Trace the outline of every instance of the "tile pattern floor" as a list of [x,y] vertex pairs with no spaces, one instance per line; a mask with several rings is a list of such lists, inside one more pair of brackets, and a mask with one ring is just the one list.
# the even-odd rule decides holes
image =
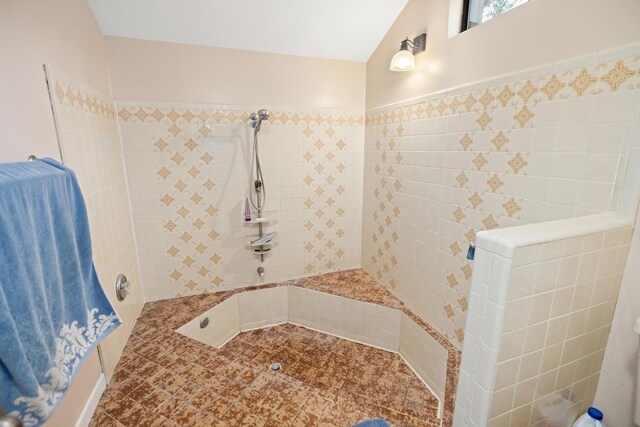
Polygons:
[[[356,343],[290,324],[241,333],[219,350],[184,338],[147,345],[139,343],[119,367],[108,390],[101,400],[91,426],[348,426],[367,419],[383,417],[394,426],[417,426],[440,425],[436,419],[437,401],[397,354]],[[280,373],[269,370],[271,362],[280,362],[284,367]]]
[[[267,285],[147,303],[138,320],[112,379],[97,408],[90,426],[347,426],[356,421],[382,416],[390,420],[394,426],[423,426],[440,425],[435,416],[437,401],[411,372],[398,355],[288,324],[265,330],[241,333],[219,350],[177,334],[174,330],[237,292],[285,285],[298,286],[403,310],[449,351],[442,426],[447,427],[452,424],[460,351],[410,310],[366,273],[358,269]],[[285,364],[285,371],[278,373],[269,372],[268,365],[274,360]]]

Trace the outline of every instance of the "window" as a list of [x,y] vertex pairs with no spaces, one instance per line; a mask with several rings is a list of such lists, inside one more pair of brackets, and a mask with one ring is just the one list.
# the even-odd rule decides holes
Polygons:
[[509,10],[524,3],[529,0],[464,0],[462,18],[462,32],[479,24],[487,21]]

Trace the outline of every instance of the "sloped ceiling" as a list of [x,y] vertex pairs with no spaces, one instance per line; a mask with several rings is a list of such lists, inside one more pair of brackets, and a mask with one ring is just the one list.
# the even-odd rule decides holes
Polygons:
[[106,35],[256,51],[365,62],[373,52],[408,0],[236,0],[87,0],[102,31]]

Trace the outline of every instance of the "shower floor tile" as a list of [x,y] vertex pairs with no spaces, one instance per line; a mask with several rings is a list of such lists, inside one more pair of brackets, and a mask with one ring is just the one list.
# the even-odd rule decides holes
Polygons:
[[[170,331],[153,328],[139,321],[107,390],[102,397],[92,420],[91,426],[331,426],[349,426],[358,422],[379,417],[385,418],[392,426],[437,426],[437,400],[397,354],[356,343],[290,324],[241,333],[219,350]],[[274,372],[268,367],[277,362],[283,365],[281,372]]]

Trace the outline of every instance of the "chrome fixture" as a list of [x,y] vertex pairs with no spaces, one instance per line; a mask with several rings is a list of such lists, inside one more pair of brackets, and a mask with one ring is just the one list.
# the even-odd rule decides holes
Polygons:
[[264,267],[260,266],[257,269],[257,271],[259,275],[260,278],[264,278],[265,274],[265,270]]
[[268,120],[270,114],[268,110],[264,109],[260,109],[256,114],[255,112],[250,115],[250,119],[252,122],[252,127],[258,131],[260,130],[260,127],[263,120]]
[[414,56],[425,51],[426,47],[426,33],[423,33],[411,40],[407,37],[401,43],[400,49],[392,58],[390,65],[390,70],[392,71],[401,72],[415,69],[415,60]]
[[3,415],[5,416],[0,416],[0,427],[22,427],[23,425],[20,419],[16,417],[13,415]]
[[201,319],[199,323],[200,328],[202,329],[208,326],[209,322],[209,318],[207,317],[205,317]]
[[123,301],[130,292],[130,288],[131,286],[124,274],[119,274],[117,277],[115,286],[116,294],[118,301]]
[[[262,173],[259,155],[258,134],[261,128],[262,122],[268,120],[270,114],[268,110],[264,109],[260,109],[257,113],[250,114],[251,125],[254,129],[252,161],[249,182],[249,199],[253,208],[257,211],[257,216],[261,218],[266,200],[266,192],[263,174]],[[259,230],[259,237],[263,237],[263,226],[261,222],[258,226]],[[260,246],[259,250],[264,252],[264,247]],[[262,262],[264,259],[264,254],[260,254]]]
[[270,365],[270,369],[275,372],[281,371],[283,368],[281,363],[274,363]]
[[32,155],[29,155],[27,160],[30,161],[37,160],[37,157],[35,155],[31,154]]

